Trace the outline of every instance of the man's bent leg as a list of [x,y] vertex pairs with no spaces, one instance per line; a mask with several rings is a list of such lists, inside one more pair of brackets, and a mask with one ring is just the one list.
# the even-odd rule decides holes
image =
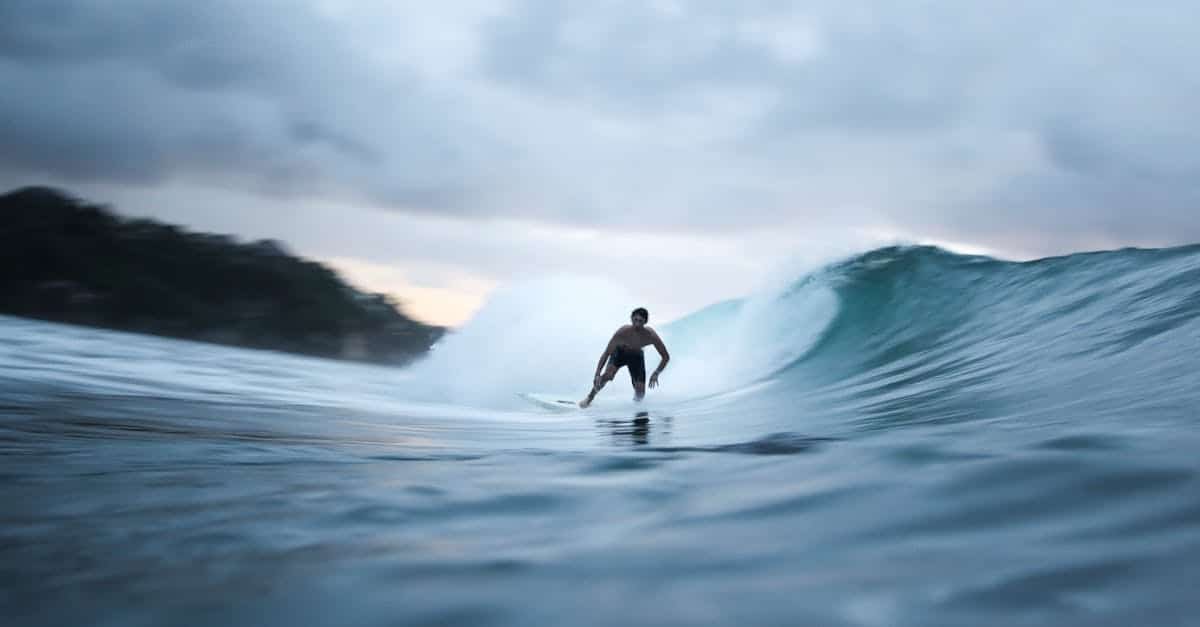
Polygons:
[[640,350],[629,365],[629,370],[630,376],[635,392],[634,400],[640,402],[643,398],[645,394],[646,376],[644,358]]
[[595,395],[610,381],[613,379],[618,368],[610,364],[598,380],[594,384],[592,389],[584,400],[579,402],[579,405],[582,409],[588,407],[594,399]]

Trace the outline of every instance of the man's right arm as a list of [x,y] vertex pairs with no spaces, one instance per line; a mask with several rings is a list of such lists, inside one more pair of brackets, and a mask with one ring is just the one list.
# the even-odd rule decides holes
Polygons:
[[614,334],[613,338],[609,341],[598,362],[595,373],[596,377],[600,376],[601,372],[611,353],[614,347],[614,343],[616,339],[616,335]]

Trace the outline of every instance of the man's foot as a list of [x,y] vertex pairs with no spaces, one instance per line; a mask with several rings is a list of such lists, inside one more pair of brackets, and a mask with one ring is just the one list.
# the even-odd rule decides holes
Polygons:
[[587,408],[590,404],[592,400],[591,398],[586,398],[582,400],[578,402],[578,404],[580,408]]

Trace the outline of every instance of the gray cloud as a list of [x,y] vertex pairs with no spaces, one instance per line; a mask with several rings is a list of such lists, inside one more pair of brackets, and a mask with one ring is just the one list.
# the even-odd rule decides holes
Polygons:
[[165,3],[148,0],[9,0],[0,8],[0,168],[13,173],[146,186],[168,180],[205,181],[272,194],[302,194],[405,211],[476,217],[508,217],[605,228],[729,233],[766,227],[832,229],[871,225],[986,244],[1034,243],[1038,250],[1091,242],[1174,243],[1199,240],[1200,158],[1192,148],[1200,137],[1200,87],[1189,65],[1200,53],[1200,8],[1179,0],[1148,6],[1073,0],[1051,6],[1033,0],[906,3],[679,2],[483,1],[399,9],[391,2],[243,2]]
[[[999,233],[1042,239],[1044,229],[1081,241],[1136,239],[1147,243],[1200,240],[1200,220],[1191,219],[1197,200],[1196,160],[1185,147],[1194,144],[1198,126],[1190,117],[1200,94],[1185,61],[1200,53],[1193,5],[1177,2],[1142,8],[1112,3],[1071,2],[1053,6],[1030,2],[874,4],[808,3],[799,14],[782,3],[688,4],[686,10],[658,11],[646,3],[602,9],[533,0],[491,23],[486,71],[493,79],[599,111],[624,109],[655,124],[672,108],[704,115],[702,95],[718,90],[762,96],[769,104],[730,136],[692,143],[696,153],[720,151],[722,173],[741,173],[734,181],[703,166],[693,179],[701,193],[676,195],[680,212],[667,203],[656,208],[672,220],[714,227],[731,226],[725,222],[832,223],[879,219],[913,231],[932,230],[961,239],[996,240]],[[653,128],[647,147],[671,128]],[[779,42],[797,44],[783,55]]]
[[105,2],[17,0],[0,6],[0,81],[7,87],[0,95],[0,163],[11,170],[71,178],[146,184],[177,176],[224,180],[274,193],[322,193],[372,197],[419,209],[465,203],[477,185],[455,138],[452,101],[429,92],[412,73],[398,67],[386,75],[376,73],[345,31],[307,6],[289,2],[242,3],[229,0],[183,4],[136,0]]
[[530,0],[515,3],[513,10],[490,21],[483,30],[484,51],[480,69],[487,77],[569,100],[584,100],[592,107],[631,111],[664,111],[691,106],[692,91],[715,85],[730,87],[769,83],[786,77],[767,49],[736,34],[737,14],[721,4],[698,3],[678,12],[656,8],[655,3],[625,2],[604,6],[586,2],[555,2],[551,0]]

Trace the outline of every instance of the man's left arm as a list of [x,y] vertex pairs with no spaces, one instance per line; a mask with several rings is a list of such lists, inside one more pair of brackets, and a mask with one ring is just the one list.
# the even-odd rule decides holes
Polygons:
[[670,356],[663,342],[656,332],[652,331],[652,343],[659,354],[661,358],[660,363],[651,376],[649,380],[649,387],[653,388],[658,386],[658,376],[665,368],[670,360]]

